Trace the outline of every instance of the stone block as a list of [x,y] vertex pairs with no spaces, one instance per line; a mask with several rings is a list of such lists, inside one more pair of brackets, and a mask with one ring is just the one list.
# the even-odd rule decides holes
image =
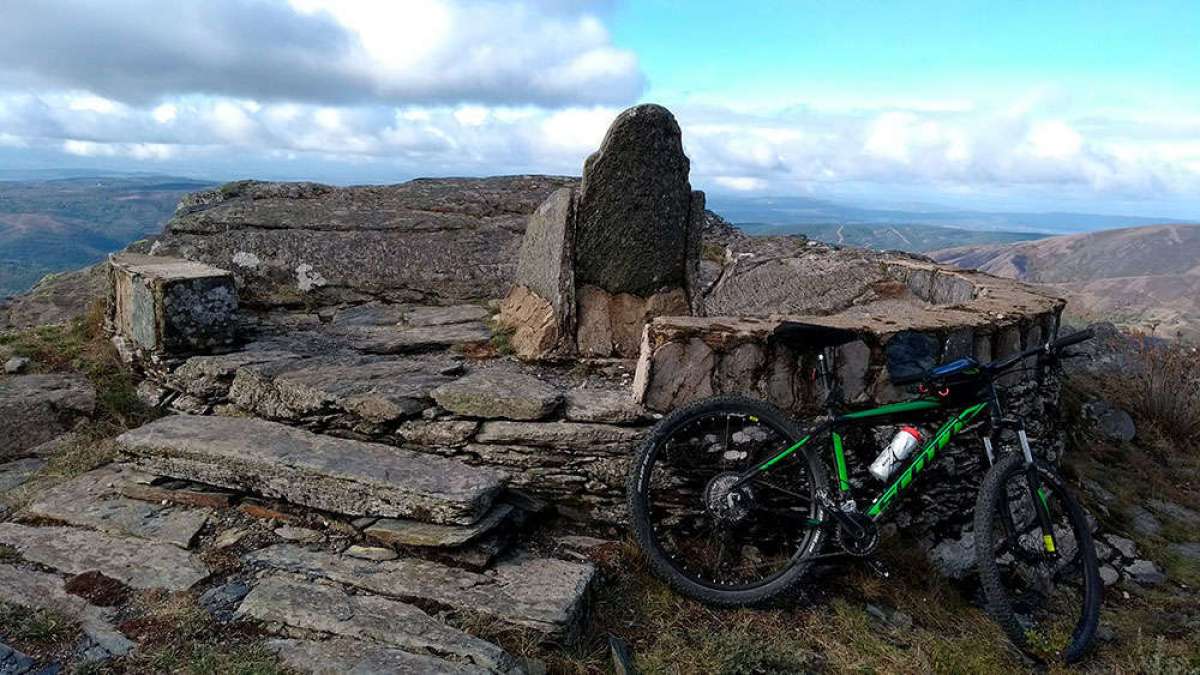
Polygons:
[[176,353],[199,352],[233,343],[235,339],[235,315],[238,305],[238,296],[232,273],[205,264],[182,259],[123,253],[112,256],[110,263],[111,303],[109,312],[114,331],[129,347],[150,353]]

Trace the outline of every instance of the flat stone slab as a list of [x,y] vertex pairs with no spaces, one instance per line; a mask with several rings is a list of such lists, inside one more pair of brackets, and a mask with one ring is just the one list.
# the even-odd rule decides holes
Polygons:
[[489,313],[486,308],[474,305],[459,305],[447,307],[428,307],[369,303],[340,311],[325,332],[341,337],[348,345],[359,351],[375,354],[397,354],[447,348],[451,346],[481,342],[491,339],[491,332],[482,321]]
[[51,610],[77,620],[83,632],[107,652],[115,656],[123,656],[133,649],[134,644],[111,623],[112,610],[94,606],[82,598],[67,593],[62,579],[56,575],[20,569],[0,563],[0,601],[21,606]]
[[516,661],[500,647],[443,624],[415,606],[396,600],[363,594],[351,595],[331,585],[299,580],[283,575],[272,575],[260,581],[242,602],[237,615],[269,623],[370,641],[432,656],[456,659],[495,671],[507,671],[516,666]]
[[507,504],[497,504],[483,518],[469,526],[448,526],[403,519],[380,519],[363,531],[367,536],[386,544],[428,547],[454,547],[464,545],[496,527],[506,520],[513,511],[513,507]]
[[444,408],[457,414],[472,417],[520,420],[536,420],[545,418],[557,408],[563,396],[557,388],[532,376],[502,368],[493,368],[476,371],[452,382],[439,387],[432,392],[433,398]]
[[0,465],[0,492],[7,492],[20,486],[26,482],[46,464],[46,460],[36,457],[31,457],[18,460]]
[[441,374],[455,365],[450,359],[433,357],[390,358],[353,356],[333,356],[250,364],[238,369],[229,391],[229,398],[241,407],[266,418],[295,421],[343,412],[373,423],[392,422],[418,413],[432,404],[431,393],[436,387],[453,381],[455,377]]
[[491,470],[467,466],[457,461],[380,445],[319,435],[273,422],[243,418],[176,416],[161,419],[119,436],[118,445],[133,458],[138,466],[153,473],[279,498],[293,503],[348,515],[398,517],[443,524],[469,525],[485,515],[504,482],[503,475]]
[[125,469],[110,466],[91,471],[42,493],[37,500],[24,510],[30,515],[116,534],[129,535],[149,540],[172,544],[184,549],[188,548],[211,514],[209,509],[193,509],[169,506],[128,498],[118,493],[124,482],[134,482]]
[[58,437],[71,429],[76,421],[93,413],[96,401],[95,390],[83,376],[62,374],[37,374],[2,378],[0,382],[0,440],[0,460],[20,457],[22,452]]
[[247,562],[344,583],[375,593],[406,599],[430,601],[468,612],[488,614],[512,625],[529,628],[554,636],[572,636],[582,618],[587,590],[596,573],[592,565],[551,559],[520,559],[501,562],[487,573],[475,573],[420,559],[402,559],[391,561],[369,561],[281,544],[249,553],[244,558]]
[[399,354],[432,350],[487,341],[492,337],[491,331],[481,321],[467,323],[425,326],[368,326],[334,327],[330,332],[346,339],[348,344],[355,349],[370,354]]
[[472,665],[456,663],[433,657],[415,654],[367,642],[343,638],[318,641],[314,640],[280,639],[267,641],[267,647],[279,657],[284,666],[295,672],[317,675],[343,675],[350,672],[356,675],[486,675],[494,671]]
[[97,571],[136,589],[163,589],[173,591],[187,590],[210,574],[208,567],[196,557],[173,545],[67,527],[33,527],[3,522],[0,526],[0,542],[18,550],[24,558],[69,574]]
[[638,442],[644,434],[644,430],[602,424],[561,422],[531,422],[487,421],[482,424],[475,437],[476,442],[527,445],[541,445],[555,447],[602,447],[616,444],[627,445]]
[[576,389],[567,392],[566,396],[565,417],[568,421],[619,424],[636,423],[645,416],[645,410],[634,401],[629,390]]

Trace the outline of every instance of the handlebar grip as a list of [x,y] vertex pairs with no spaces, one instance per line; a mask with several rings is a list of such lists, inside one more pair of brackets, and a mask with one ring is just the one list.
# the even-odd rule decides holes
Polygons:
[[1050,345],[1052,350],[1059,350],[1088,340],[1094,337],[1094,331],[1091,329],[1086,329],[1058,339]]

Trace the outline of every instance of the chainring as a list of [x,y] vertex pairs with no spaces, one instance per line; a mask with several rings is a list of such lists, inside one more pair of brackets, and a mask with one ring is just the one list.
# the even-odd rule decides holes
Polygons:
[[847,553],[853,556],[860,557],[870,556],[878,547],[881,539],[879,529],[874,520],[864,513],[857,512],[844,513],[844,516],[852,520],[857,527],[863,529],[861,534],[851,532],[843,525],[839,524],[835,533],[836,542]]

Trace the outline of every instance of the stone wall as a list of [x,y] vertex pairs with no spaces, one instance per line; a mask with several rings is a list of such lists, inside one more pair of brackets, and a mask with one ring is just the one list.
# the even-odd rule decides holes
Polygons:
[[[907,366],[926,368],[968,355],[987,362],[1041,343],[1055,334],[1064,301],[1018,283],[943,268],[914,259],[856,253],[858,276],[844,281],[858,288],[857,300],[831,298],[828,294],[796,297],[793,306],[830,308],[829,314],[722,317],[660,317],[647,324],[633,387],[635,398],[652,411],[666,412],[713,394],[734,393],[765,399],[812,423],[823,413],[826,393],[815,371],[820,344],[807,344],[788,335],[796,325],[842,329],[858,333],[858,339],[835,348],[835,378],[850,409],[861,409],[913,397],[914,392],[891,385],[891,376]],[[969,434],[954,441],[923,476],[918,505],[898,509],[897,524],[926,544],[939,568],[953,576],[964,574],[973,558],[971,520],[977,486],[987,468],[978,438]],[[1049,373],[1041,381],[1028,371],[1002,379],[1006,412],[1025,417],[1031,442],[1040,454],[1056,462],[1063,449],[1057,410],[1059,383]],[[864,504],[882,487],[864,470],[896,429],[890,425],[878,430],[852,429],[846,437],[853,482]],[[748,275],[725,277],[715,285],[718,305],[734,296],[728,283],[756,287],[764,281]],[[806,285],[805,266],[794,263],[805,256],[782,256],[756,269],[799,270],[796,285]],[[913,419],[915,423],[932,433],[936,419]],[[803,246],[806,256],[821,248]]]

